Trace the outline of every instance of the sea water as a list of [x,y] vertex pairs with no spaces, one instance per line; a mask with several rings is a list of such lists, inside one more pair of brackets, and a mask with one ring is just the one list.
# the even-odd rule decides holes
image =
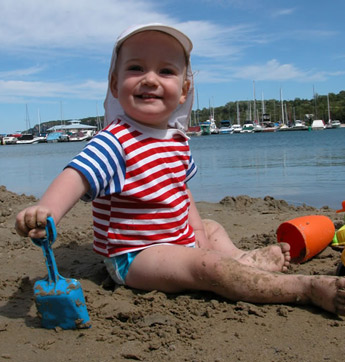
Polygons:
[[[190,138],[190,144],[193,157],[198,167],[198,172],[188,184],[196,201],[218,202],[226,196],[248,195],[252,197],[263,197],[269,195],[296,205],[305,204],[317,207],[328,206],[338,209],[345,197],[345,128],[318,131],[304,131],[203,136]],[[0,185],[5,185],[9,191],[40,197],[51,182],[71,159],[76,154],[85,146],[84,142],[69,142],[29,145],[14,145],[0,146]]]

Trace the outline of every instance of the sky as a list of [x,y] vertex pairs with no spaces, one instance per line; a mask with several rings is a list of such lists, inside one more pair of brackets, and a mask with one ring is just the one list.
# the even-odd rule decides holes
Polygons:
[[177,27],[190,37],[194,45],[191,59],[196,89],[194,109],[224,106],[228,101],[254,100],[254,83],[256,100],[277,99],[292,100],[296,98],[312,99],[314,94],[337,93],[345,89],[345,24],[344,20],[345,0],[288,0],[96,0],[0,0],[0,134],[17,132],[44,121],[79,119],[104,114],[103,103],[106,93],[109,64],[113,46],[118,35],[130,25],[158,22]]

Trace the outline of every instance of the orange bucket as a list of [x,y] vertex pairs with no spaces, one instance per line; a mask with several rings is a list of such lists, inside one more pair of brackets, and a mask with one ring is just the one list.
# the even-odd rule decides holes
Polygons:
[[335,234],[335,228],[331,219],[322,215],[310,215],[296,218],[285,222],[280,225],[277,230],[277,242],[285,242],[290,244],[290,249],[291,261],[295,263],[301,263],[308,260],[323,250],[332,240]]

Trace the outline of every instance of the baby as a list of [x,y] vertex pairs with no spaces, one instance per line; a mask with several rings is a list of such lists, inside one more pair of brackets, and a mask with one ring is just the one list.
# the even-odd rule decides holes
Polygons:
[[103,256],[107,270],[116,283],[147,291],[156,290],[175,293],[190,290],[211,291],[232,301],[245,301],[255,303],[285,303],[312,304],[339,315],[345,315],[345,279],[340,277],[293,275],[284,274],[290,264],[289,244],[275,245],[247,252],[237,249],[222,226],[213,220],[201,220],[187,183],[196,174],[197,168],[192,157],[185,133],[192,109],[194,88],[190,60],[192,44],[189,38],[177,29],[161,24],[150,24],[130,28],[120,35],[114,48],[109,73],[108,90],[105,102],[105,116],[106,128],[93,138],[79,155],[74,158],[51,184],[37,205],[25,209],[17,215],[16,228],[19,235],[35,238],[43,237],[47,217],[52,216],[57,224],[79,199],[91,200],[93,206],[94,250]]

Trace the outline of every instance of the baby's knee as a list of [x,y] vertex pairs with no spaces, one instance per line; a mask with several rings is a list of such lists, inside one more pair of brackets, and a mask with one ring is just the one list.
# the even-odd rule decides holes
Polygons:
[[217,222],[213,220],[209,219],[203,219],[202,221],[207,235],[210,236],[218,232],[224,228]]

